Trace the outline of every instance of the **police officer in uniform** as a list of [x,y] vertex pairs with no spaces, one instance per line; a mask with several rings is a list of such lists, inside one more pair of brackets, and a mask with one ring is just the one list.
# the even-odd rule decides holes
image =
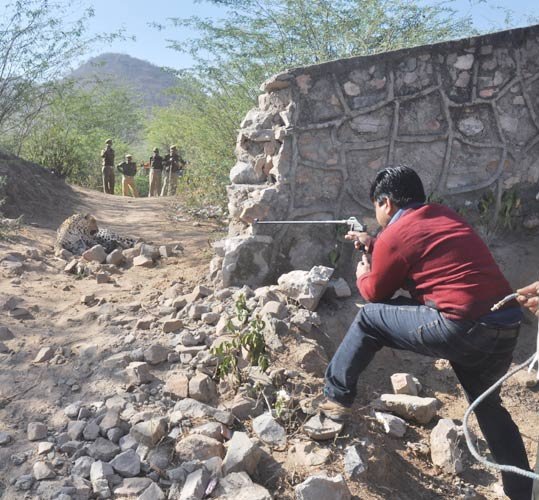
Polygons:
[[178,177],[182,176],[186,162],[182,159],[177,150],[177,146],[173,144],[170,148],[169,154],[165,156],[164,162],[165,166],[165,172],[163,186],[161,196],[172,196],[176,194]]
[[137,168],[136,163],[132,161],[132,154],[125,154],[125,161],[117,165],[117,169],[122,173],[122,195],[127,196],[128,188],[131,192],[131,196],[138,197],[138,193],[135,182],[134,178],[136,174],[136,170]]
[[113,139],[109,139],[105,142],[106,146],[101,152],[102,167],[103,192],[107,194],[114,194],[115,179],[114,166],[114,162],[115,154],[112,148]]
[[148,197],[154,197],[159,196],[161,191],[161,186],[163,166],[164,160],[162,156],[160,156],[158,147],[153,149],[153,154],[150,158],[150,167],[149,186],[149,190]]

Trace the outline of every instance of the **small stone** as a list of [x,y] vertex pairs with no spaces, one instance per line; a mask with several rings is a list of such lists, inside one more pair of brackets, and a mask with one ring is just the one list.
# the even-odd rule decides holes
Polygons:
[[113,468],[120,476],[125,477],[132,477],[137,476],[140,472],[140,459],[136,452],[132,449],[128,449],[128,450],[117,455],[110,463]]
[[430,446],[432,463],[441,468],[447,473],[458,474],[463,471],[462,454],[458,446],[459,438],[459,427],[450,419],[440,419],[432,431],[430,438]]
[[274,419],[270,413],[265,413],[253,420],[253,430],[262,441],[274,447],[282,447],[286,445],[287,438],[285,429]]
[[304,424],[304,430],[307,435],[313,439],[318,440],[327,440],[332,439],[338,435],[343,429],[343,424],[321,416],[319,415],[315,415]]
[[140,422],[133,426],[130,431],[131,435],[136,441],[149,447],[155,446],[167,433],[167,418],[159,417],[144,422]]
[[11,340],[15,338],[13,334],[9,328],[5,326],[0,326],[0,341],[4,341]]
[[114,492],[116,496],[120,498],[125,497],[132,498],[136,497],[141,494],[152,484],[152,480],[148,478],[144,477],[139,477],[135,478],[128,478],[124,479],[118,488],[116,488]]
[[246,433],[236,431],[229,442],[227,452],[223,464],[223,471],[224,475],[234,472],[246,471],[250,475],[254,474],[257,465],[261,457],[261,451],[257,445],[253,443]]
[[393,388],[394,394],[406,394],[414,396],[418,396],[418,390],[414,380],[413,376],[407,373],[396,373],[391,376],[391,383]]
[[234,423],[234,417],[232,413],[227,411],[219,410],[210,406],[190,398],[185,398],[177,403],[174,408],[175,411],[180,411],[185,417],[194,419],[197,418],[210,417],[221,423],[229,426]]
[[133,259],[133,264],[134,266],[150,268],[153,267],[154,263],[152,258],[143,255],[139,255]]
[[201,319],[203,323],[210,325],[216,325],[220,318],[220,314],[213,312],[208,312],[201,315]]
[[47,435],[47,427],[45,424],[38,422],[32,422],[28,424],[27,431],[27,437],[29,441],[37,441],[45,439]]
[[205,468],[201,468],[191,473],[187,477],[180,496],[180,500],[198,500],[204,498],[206,489],[210,479],[210,474]]
[[223,444],[217,440],[203,435],[193,434],[179,440],[175,447],[176,455],[180,461],[201,460],[209,459],[216,456],[222,458],[225,456],[225,452]]
[[169,349],[159,344],[155,344],[151,346],[151,347],[144,351],[144,360],[152,365],[156,365],[161,363],[167,360]]
[[144,362],[131,362],[126,368],[126,372],[131,383],[139,385],[151,382],[154,378],[152,374],[150,373],[148,364]]
[[83,421],[70,421],[68,424],[67,433],[70,439],[75,441],[76,440],[80,439],[87,424]]
[[[165,500],[165,495],[158,485],[152,482],[148,488],[136,499],[138,500]],[[183,488],[182,491],[183,494]]]
[[33,469],[33,475],[36,480],[39,481],[46,479],[50,479],[55,477],[57,475],[54,471],[47,463],[38,461],[34,464]]
[[33,363],[41,363],[51,360],[54,355],[54,349],[50,347],[45,347],[40,349],[33,361]]
[[379,412],[375,412],[376,420],[382,424],[386,433],[393,436],[398,437],[402,437],[406,432],[407,427],[406,422],[402,419],[393,415],[387,413]]
[[172,320],[167,320],[163,322],[163,332],[166,333],[174,332],[178,331],[183,328],[183,321],[179,319],[170,319]]
[[86,260],[92,262],[105,263],[107,255],[104,249],[101,245],[96,245],[82,253],[82,257]]
[[110,276],[108,273],[104,272],[100,272],[95,275],[97,284],[105,284],[110,282]]
[[287,461],[294,467],[312,467],[324,465],[329,461],[331,455],[331,451],[325,448],[319,447],[316,443],[310,442],[305,442],[299,443],[290,448]]
[[83,436],[85,440],[91,441],[95,440],[99,436],[99,432],[100,430],[98,424],[94,421],[96,420],[90,420],[86,425],[83,431]]
[[17,478],[16,482],[15,483],[15,488],[20,491],[27,491],[31,489],[34,483],[34,479],[33,475],[29,474],[25,474]]
[[439,403],[437,399],[433,398],[423,398],[416,396],[412,396],[401,394],[384,394],[379,398],[371,403],[375,409],[379,410],[392,412],[405,419],[410,419],[422,424],[428,424],[436,414]]
[[181,372],[177,372],[169,375],[169,376],[163,389],[163,393],[180,399],[188,397],[189,393],[189,380],[185,373]]
[[201,402],[205,403],[209,403],[214,400],[217,396],[217,392],[215,384],[209,376],[202,373],[198,373],[190,379],[189,384],[189,396],[194,399]]
[[457,69],[460,70],[469,70],[473,67],[474,58],[473,54],[467,54],[459,56],[458,56],[456,61],[453,66]]
[[117,266],[121,265],[124,260],[125,260],[122,249],[116,249],[106,256],[106,263],[109,264]]
[[82,406],[82,402],[81,401],[77,401],[69,405],[64,409],[64,413],[68,418],[75,419],[78,417],[80,410]]
[[91,467],[94,462],[93,458],[86,456],[77,458],[75,462],[70,474],[82,477],[89,480],[90,476]]
[[97,460],[101,460],[107,462],[111,460],[120,452],[120,448],[115,444],[108,440],[101,437],[98,437],[95,442],[91,444],[88,450],[89,455]]
[[348,446],[345,451],[344,464],[344,469],[346,474],[350,477],[358,477],[366,471],[368,467],[367,463],[362,459],[360,452],[359,446]]
[[295,487],[295,496],[296,500],[350,500],[352,496],[344,479],[340,474],[334,477],[330,477],[323,475],[316,475],[310,477],[302,483]]
[[0,446],[5,446],[9,444],[12,440],[11,436],[7,433],[2,431],[0,431]]
[[142,318],[137,321],[136,326],[136,330],[149,330],[154,320],[152,317],[145,317],[147,318]]

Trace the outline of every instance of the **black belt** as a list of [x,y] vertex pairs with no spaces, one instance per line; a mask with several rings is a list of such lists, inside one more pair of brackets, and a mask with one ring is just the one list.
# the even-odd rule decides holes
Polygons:
[[520,324],[516,325],[506,326],[493,326],[479,323],[473,334],[476,335],[489,335],[496,338],[506,339],[510,339],[517,338],[519,334],[520,328]]

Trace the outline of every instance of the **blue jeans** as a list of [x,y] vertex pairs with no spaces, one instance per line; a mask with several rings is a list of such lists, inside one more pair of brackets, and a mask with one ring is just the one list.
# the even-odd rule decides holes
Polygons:
[[[356,395],[356,387],[359,376],[382,347],[406,350],[449,361],[470,402],[474,400],[489,387],[507,372],[512,360],[512,354],[517,342],[519,329],[491,329],[472,321],[454,321],[446,319],[439,311],[416,303],[408,299],[401,298],[383,303],[367,304],[360,310],[327,368],[325,378],[325,391],[326,396],[347,406],[351,405]],[[485,399],[475,410],[479,425],[496,463],[513,465],[526,470],[530,469],[524,445],[517,426],[502,404],[498,390]],[[514,500],[531,500],[532,480],[512,473],[502,473],[505,494]]]

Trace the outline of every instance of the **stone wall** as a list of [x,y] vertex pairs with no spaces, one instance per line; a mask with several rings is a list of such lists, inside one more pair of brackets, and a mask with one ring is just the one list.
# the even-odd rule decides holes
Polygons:
[[418,170],[431,197],[468,205],[476,203],[480,194],[490,189],[499,201],[504,190],[519,189],[539,181],[539,25],[474,38],[403,50],[373,56],[352,58],[283,72],[264,83],[257,108],[251,110],[242,122],[236,148],[237,162],[230,174],[231,184],[228,188],[230,217],[229,237],[216,245],[218,256],[213,263],[213,273],[227,285],[236,284],[258,285],[274,281],[279,274],[294,269],[307,269],[316,264],[328,264],[336,239],[335,227],[326,225],[252,225],[253,220],[301,220],[340,219],[355,215],[372,224],[372,207],[368,195],[369,186],[378,170],[389,164],[406,164]]

